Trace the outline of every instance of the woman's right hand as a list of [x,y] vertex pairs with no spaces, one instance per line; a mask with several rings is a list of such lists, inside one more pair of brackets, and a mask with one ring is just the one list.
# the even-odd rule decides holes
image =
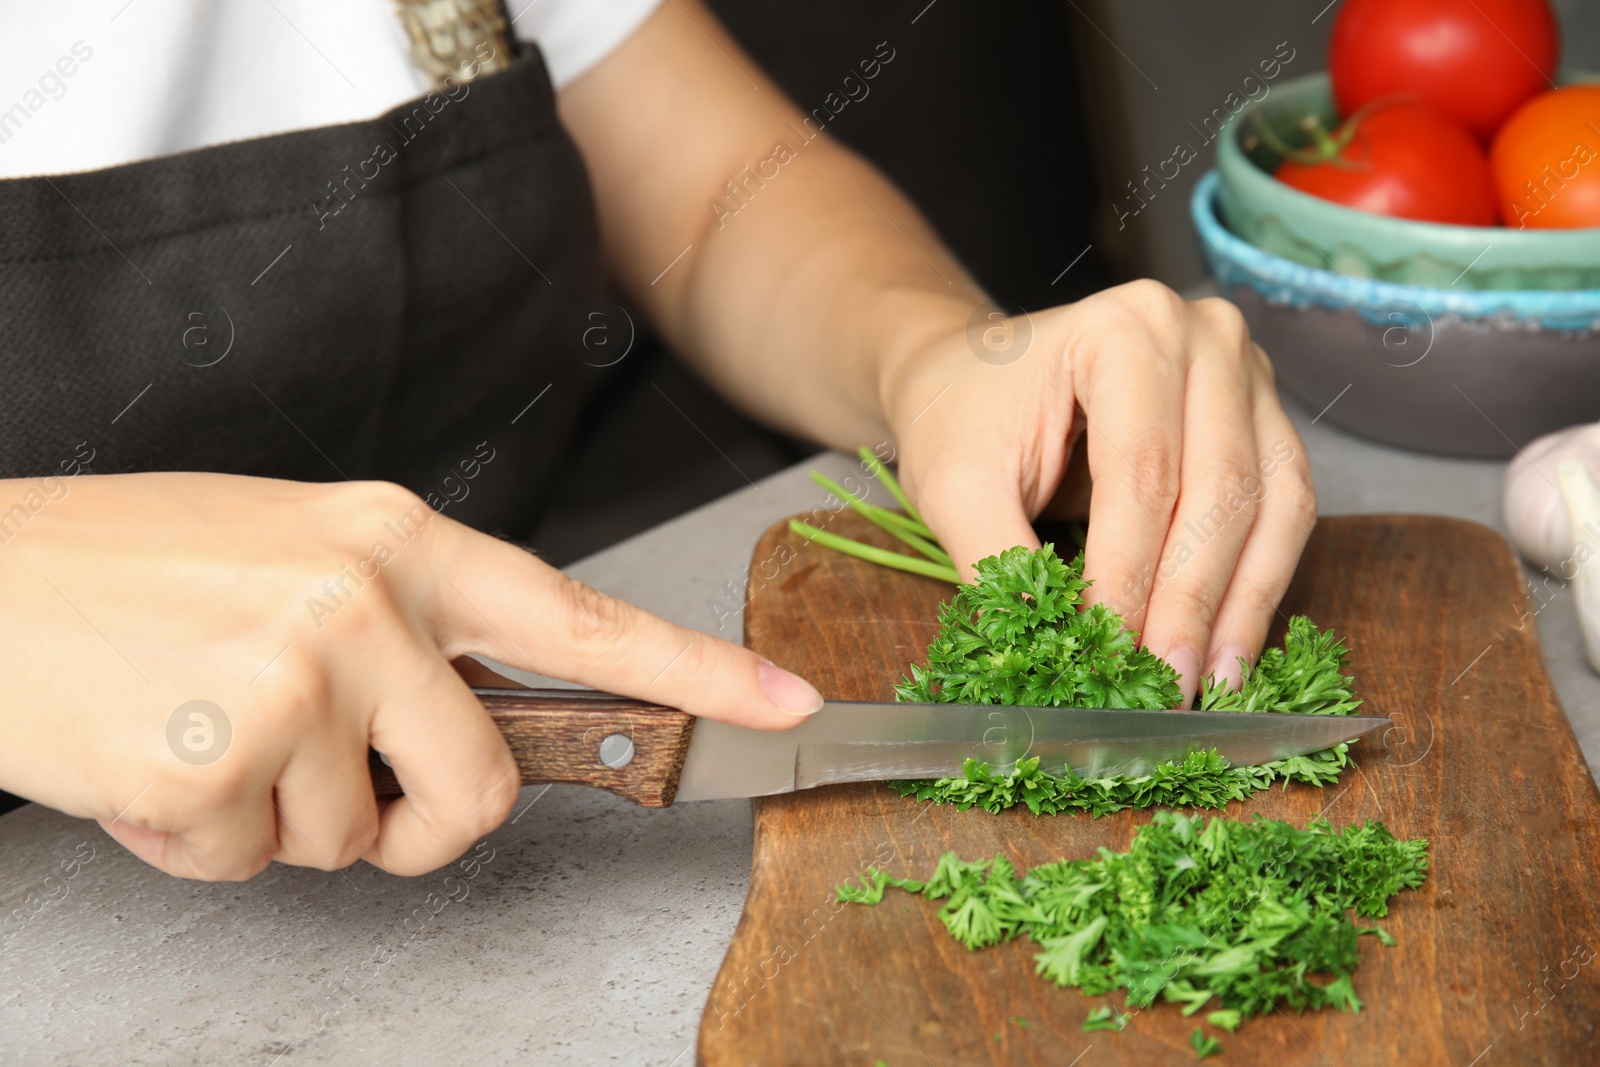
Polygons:
[[[305,484],[213,474],[162,473],[0,481],[0,670],[8,683],[0,709],[0,788],[101,824],[136,855],[173,875],[211,880],[250,878],[273,860],[334,870],[361,858],[399,875],[418,875],[450,862],[506,817],[520,789],[517,768],[493,723],[451,662],[476,652],[523,669],[681,708],[695,714],[758,728],[794,726],[822,703],[813,687],[742,648],[668,623],[575,582],[523,550],[438,515],[412,493],[385,483]],[[406,795],[380,805],[374,797],[367,764],[369,746],[387,754]]]

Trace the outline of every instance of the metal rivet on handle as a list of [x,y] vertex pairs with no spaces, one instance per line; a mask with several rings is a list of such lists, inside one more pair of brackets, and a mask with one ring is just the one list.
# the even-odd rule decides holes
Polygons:
[[602,740],[599,747],[599,758],[604,765],[612,769],[620,769],[628,765],[634,757],[634,744],[631,738],[622,734],[611,734]]

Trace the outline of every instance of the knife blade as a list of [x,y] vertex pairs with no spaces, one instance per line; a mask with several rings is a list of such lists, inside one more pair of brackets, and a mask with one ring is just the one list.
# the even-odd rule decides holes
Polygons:
[[[506,739],[525,782],[575,782],[607,789],[644,806],[663,807],[674,802],[773,795],[830,784],[961,775],[966,758],[985,760],[997,772],[1009,771],[1019,760],[1038,757],[1042,771],[1058,775],[1068,768],[1083,777],[1148,774],[1158,763],[1214,748],[1234,766],[1253,765],[1313,752],[1367,736],[1392,724],[1384,717],[833,701],[791,729],[766,731],[695,718],[680,710],[588,689],[475,689]],[[385,761],[373,754],[373,783],[381,796],[401,791]]]

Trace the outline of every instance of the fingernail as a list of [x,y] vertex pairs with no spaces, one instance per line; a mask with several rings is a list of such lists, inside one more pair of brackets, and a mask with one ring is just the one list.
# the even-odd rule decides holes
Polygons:
[[807,717],[821,709],[825,700],[814,687],[802,678],[763,659],[758,665],[758,683],[762,692],[773,704],[786,713],[798,717]]
[[1227,645],[1213,659],[1207,673],[1215,676],[1219,683],[1225,683],[1234,690],[1238,690],[1242,683],[1243,674],[1240,660],[1248,661],[1249,651],[1241,645]]
[[1187,709],[1192,705],[1194,695],[1198,687],[1200,666],[1199,657],[1193,649],[1185,646],[1170,649],[1163,658],[1179,675],[1179,684],[1182,694],[1178,708]]

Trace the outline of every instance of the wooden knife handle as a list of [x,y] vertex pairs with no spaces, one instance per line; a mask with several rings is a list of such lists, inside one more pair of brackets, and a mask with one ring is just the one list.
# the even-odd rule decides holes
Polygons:
[[[589,690],[474,690],[502,732],[526,784],[552,782],[584,784],[604,789],[644,807],[667,807],[673,802],[695,718],[679,709]],[[370,767],[377,796],[399,796],[402,792],[394,773],[377,752],[370,752]]]

